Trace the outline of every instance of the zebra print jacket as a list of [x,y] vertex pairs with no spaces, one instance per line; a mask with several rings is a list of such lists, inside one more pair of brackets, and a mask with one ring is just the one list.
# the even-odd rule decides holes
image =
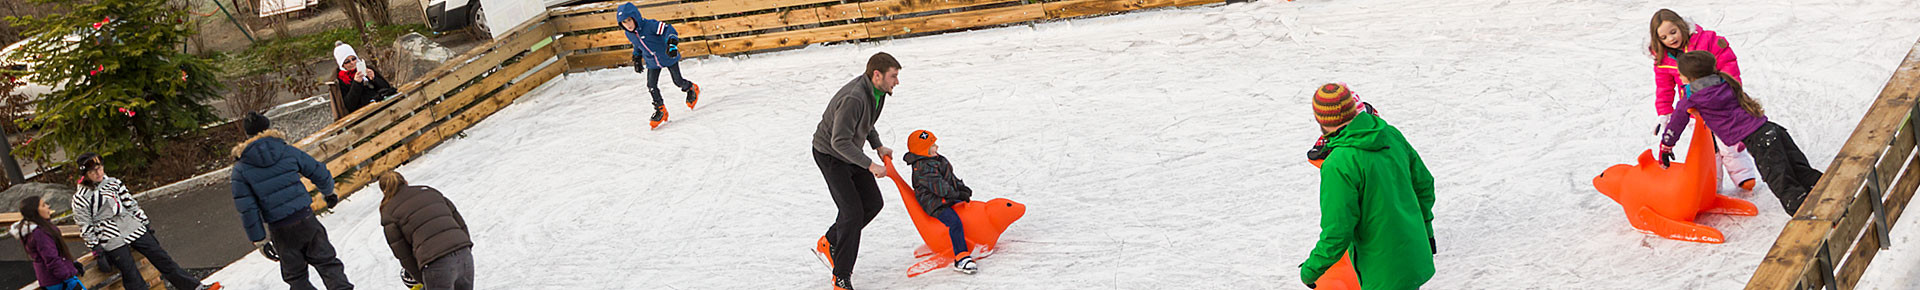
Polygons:
[[90,248],[102,250],[113,250],[129,244],[148,232],[149,219],[132,195],[118,178],[108,177],[94,187],[80,186],[71,203],[74,220],[81,228],[83,239]]

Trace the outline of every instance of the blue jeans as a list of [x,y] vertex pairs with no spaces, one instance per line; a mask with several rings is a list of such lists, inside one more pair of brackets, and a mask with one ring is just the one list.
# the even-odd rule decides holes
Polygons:
[[85,288],[77,276],[65,280],[60,284],[43,286],[42,289],[53,290],[85,290]]
[[963,253],[967,253],[972,248],[966,243],[962,221],[951,207],[940,208],[933,216],[944,224],[949,228],[949,234],[951,238],[951,243],[956,260]]

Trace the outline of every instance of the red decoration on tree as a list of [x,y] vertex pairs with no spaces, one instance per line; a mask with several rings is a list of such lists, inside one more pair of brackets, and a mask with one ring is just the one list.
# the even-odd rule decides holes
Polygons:
[[118,108],[118,111],[122,113],[127,115],[129,117],[133,117],[137,113],[124,107],[120,107],[122,108]]
[[105,17],[100,21],[93,24],[92,23],[92,27],[95,29],[99,29],[106,24],[111,22],[113,18],[109,17]]
[[89,75],[96,75],[104,70],[104,65],[97,65],[97,68],[89,73]]

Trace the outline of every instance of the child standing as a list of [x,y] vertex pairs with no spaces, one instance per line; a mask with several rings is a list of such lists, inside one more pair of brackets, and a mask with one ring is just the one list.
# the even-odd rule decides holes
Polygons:
[[11,231],[14,236],[18,237],[31,260],[34,273],[41,289],[56,290],[85,289],[78,276],[83,266],[75,261],[72,254],[60,237],[62,233],[50,220],[53,210],[38,196],[30,196],[20,202],[19,213],[23,216],[23,220],[11,226]]
[[970,255],[971,246],[966,242],[962,222],[951,206],[970,200],[972,191],[965,183],[953,175],[951,166],[947,159],[938,153],[938,146],[934,144],[937,138],[927,130],[917,130],[908,136],[908,153],[904,155],[903,160],[913,167],[913,188],[920,205],[925,212],[939,220],[948,227],[955,261],[951,269],[958,272],[971,275],[978,271],[977,265]]
[[[1675,60],[1681,54],[1691,51],[1707,51],[1718,57],[1711,65],[1716,69],[1727,74],[1731,80],[1739,81],[1740,73],[1736,57],[1725,38],[1710,30],[1691,24],[1672,10],[1662,9],[1654,14],[1649,27],[1649,52],[1656,61],[1654,68],[1657,88],[1655,102],[1659,123],[1655,132],[1659,135],[1675,108],[1676,87],[1686,84],[1678,71]],[[1735,181],[1744,190],[1752,190],[1759,175],[1755,170],[1754,159],[1744,148],[1728,147],[1723,139],[1716,147],[1720,165],[1728,177]]]
[[660,72],[664,68],[669,72],[674,84],[687,94],[686,105],[691,109],[695,106],[700,90],[697,85],[683,78],[677,65],[681,58],[677,45],[680,41],[676,31],[672,26],[656,20],[643,18],[636,6],[631,3],[624,3],[617,8],[617,19],[626,37],[633,45],[633,52],[632,56],[636,72],[644,72],[648,78],[647,83],[655,111],[650,120],[650,126],[655,129],[668,119],[663,99],[657,84]]
[[[1715,68],[1716,56],[1705,51],[1691,51],[1681,55],[1678,60],[1678,69],[1687,84],[1685,88],[1692,96],[1680,100],[1675,106],[1676,114],[1671,115],[1661,142],[1660,159],[1664,167],[1673,158],[1672,149],[1688,122],[1688,114],[1699,113],[1705,123],[1726,146],[1751,148],[1758,160],[1757,167],[1784,208],[1790,215],[1796,213],[1809,191],[1821,177],[1822,173],[1811,167],[1805,157],[1784,128],[1768,120],[1761,105],[1749,97],[1743,90],[1740,82],[1727,73]],[[1727,140],[1740,140],[1729,144]]]

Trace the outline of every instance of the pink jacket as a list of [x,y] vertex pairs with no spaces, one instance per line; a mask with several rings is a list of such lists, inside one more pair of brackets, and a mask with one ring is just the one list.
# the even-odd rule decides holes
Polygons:
[[[1717,69],[1730,75],[1736,80],[1741,79],[1736,56],[1726,42],[1725,38],[1718,36],[1716,32],[1704,29],[1695,24],[1695,31],[1691,36],[1685,51],[1705,50],[1716,56]],[[1655,81],[1657,86],[1655,103],[1657,115],[1667,115],[1673,113],[1677,86],[1684,84],[1678,71],[1675,56],[1662,55],[1656,56],[1659,60],[1654,69],[1656,77]]]

